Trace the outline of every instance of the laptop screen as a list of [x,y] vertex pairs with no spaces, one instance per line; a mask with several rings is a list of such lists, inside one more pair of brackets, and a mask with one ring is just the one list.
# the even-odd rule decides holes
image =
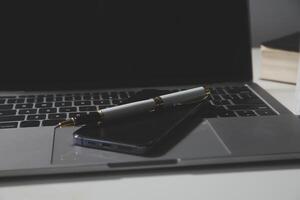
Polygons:
[[247,0],[213,1],[168,0],[151,1],[137,0],[30,0],[23,1],[5,1],[1,19],[1,75],[1,89],[24,89],[67,88],[71,89],[81,87],[120,87],[185,84],[249,80],[251,79],[251,67],[248,13],[248,4]]

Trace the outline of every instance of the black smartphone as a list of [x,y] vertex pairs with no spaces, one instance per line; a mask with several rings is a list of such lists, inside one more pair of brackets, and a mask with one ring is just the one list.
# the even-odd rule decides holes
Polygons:
[[201,112],[201,108],[207,103],[202,103],[200,104],[194,104],[176,107],[169,109],[145,114],[145,115],[120,121],[110,124],[98,126],[86,126],[81,128],[74,132],[73,136],[74,144],[77,145],[86,147],[112,151],[140,155],[146,155],[154,151],[164,150],[164,141],[168,141],[172,140],[178,126],[184,123],[188,123],[190,118],[194,116],[198,111]]

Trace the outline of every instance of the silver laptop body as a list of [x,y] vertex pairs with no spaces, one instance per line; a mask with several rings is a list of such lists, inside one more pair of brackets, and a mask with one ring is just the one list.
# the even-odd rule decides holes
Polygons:
[[[163,0],[159,2],[127,1],[73,1],[61,0],[48,2],[44,1],[16,1],[7,3],[4,15],[1,42],[2,57],[0,62],[2,70],[0,100],[0,176],[14,176],[139,169],[234,163],[244,163],[296,159],[300,158],[299,120],[264,90],[252,82],[252,73],[248,10],[247,0],[221,1],[217,3],[176,1]],[[55,125],[61,120],[78,115],[86,114],[100,108],[116,105],[140,90],[146,88],[166,89],[172,91],[199,86],[204,84],[208,85],[212,92],[210,104],[221,109],[218,113],[203,113],[181,141],[163,155],[155,157],[146,157],[85,148],[73,145],[72,133],[79,128],[54,129]]]

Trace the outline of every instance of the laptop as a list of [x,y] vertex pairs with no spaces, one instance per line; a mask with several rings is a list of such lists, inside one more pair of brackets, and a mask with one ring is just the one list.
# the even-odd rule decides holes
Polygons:
[[[169,0],[153,1],[130,0],[126,1],[87,0],[83,1],[56,0],[52,1],[31,1],[8,1],[3,12],[1,42],[1,54],[0,133],[0,176],[11,176],[106,171],[129,169],[145,169],[199,165],[266,161],[296,159],[300,158],[300,121],[289,111],[265,91],[252,81],[252,73],[248,1],[242,0],[210,2]],[[160,157],[150,158],[85,148],[72,145],[72,134],[77,128],[69,128],[53,129],[59,122],[68,118],[93,112],[99,109],[117,105],[140,90],[145,88],[177,91],[204,85],[210,88],[211,94],[209,103],[219,109],[214,113],[203,113],[201,121],[172,149]]]

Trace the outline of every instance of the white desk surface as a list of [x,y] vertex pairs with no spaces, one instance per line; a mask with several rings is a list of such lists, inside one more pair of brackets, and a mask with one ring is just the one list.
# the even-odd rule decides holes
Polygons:
[[[201,169],[185,170],[166,172],[138,172],[126,174],[95,174],[82,176],[82,175],[46,177],[40,177],[32,179],[25,178],[12,180],[8,179],[0,180],[0,200],[9,199],[28,199],[32,200],[37,199],[47,199],[51,200],[58,199],[95,199],[99,200],[116,199],[126,199],[130,200],[139,199],[145,199],[149,200],[160,199],[203,199],[207,200],[214,199],[218,199],[239,200],[243,199],[250,200],[256,200],[260,199],[265,200],[283,200],[300,199],[300,166],[287,167],[261,167],[257,169],[252,168],[218,169]],[[259,49],[253,50],[254,60],[254,80],[258,83],[291,110],[295,112],[295,105],[294,94],[295,86],[258,80],[259,63]]]

